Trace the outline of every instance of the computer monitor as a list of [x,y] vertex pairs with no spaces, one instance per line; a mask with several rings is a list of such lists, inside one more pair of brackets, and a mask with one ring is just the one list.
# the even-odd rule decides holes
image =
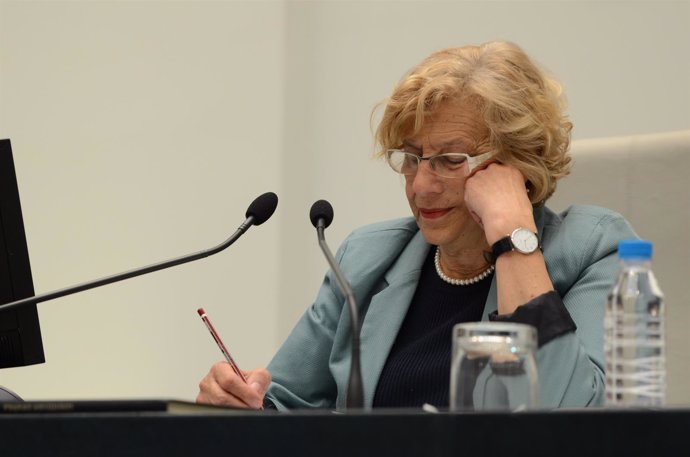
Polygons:
[[[0,304],[8,303],[34,295],[33,283],[15,170],[10,139],[0,139]],[[17,367],[45,362],[41,333],[36,305],[28,305],[0,311],[0,368]]]

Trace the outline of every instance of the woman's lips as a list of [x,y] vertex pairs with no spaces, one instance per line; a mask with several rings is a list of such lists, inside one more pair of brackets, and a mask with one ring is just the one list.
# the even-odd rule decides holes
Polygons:
[[425,209],[419,208],[419,212],[422,217],[426,219],[436,219],[442,217],[446,214],[451,210],[450,208],[434,209]]

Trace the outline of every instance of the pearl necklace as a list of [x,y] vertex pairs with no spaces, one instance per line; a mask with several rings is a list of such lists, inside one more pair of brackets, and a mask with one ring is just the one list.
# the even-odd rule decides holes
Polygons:
[[494,272],[495,266],[491,264],[486,270],[475,276],[471,278],[465,279],[454,279],[447,276],[442,272],[440,264],[440,249],[441,248],[437,247],[434,260],[436,271],[440,278],[444,281],[450,284],[454,285],[458,285],[462,286],[469,285],[476,283],[484,279]]

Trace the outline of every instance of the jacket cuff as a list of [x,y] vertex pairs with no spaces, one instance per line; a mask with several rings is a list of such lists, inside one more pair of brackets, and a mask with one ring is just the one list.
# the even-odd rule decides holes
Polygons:
[[265,396],[263,402],[263,406],[264,410],[278,410],[277,406],[275,404],[272,400]]
[[531,325],[537,329],[538,341],[539,347],[564,334],[575,331],[577,327],[566,308],[560,296],[554,290],[541,295],[518,307],[513,313],[500,315],[495,311],[488,315],[490,321],[521,323]]

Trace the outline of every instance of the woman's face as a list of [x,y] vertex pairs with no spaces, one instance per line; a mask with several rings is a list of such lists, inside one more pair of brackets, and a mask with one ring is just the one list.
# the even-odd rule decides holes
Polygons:
[[[478,234],[483,236],[483,230],[474,222],[464,203],[464,191],[467,163],[463,165],[463,172],[456,178],[447,178],[436,176],[431,169],[428,161],[422,161],[415,175],[405,177],[406,183],[406,194],[410,207],[419,227],[428,243],[445,247],[463,248],[476,246]],[[424,157],[428,157],[443,153],[461,152],[472,156],[490,151],[489,130],[483,122],[479,108],[474,104],[462,99],[445,101],[426,121],[420,132],[405,139],[403,148],[407,151]]]

